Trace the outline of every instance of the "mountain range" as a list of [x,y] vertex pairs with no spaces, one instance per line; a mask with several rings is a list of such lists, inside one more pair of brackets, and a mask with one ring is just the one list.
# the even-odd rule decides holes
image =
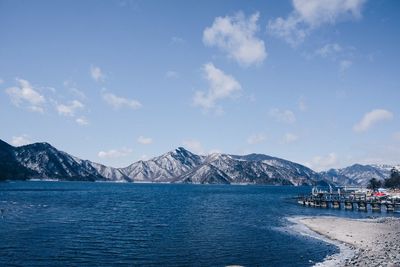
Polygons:
[[44,179],[74,181],[105,181],[138,182],[169,183],[222,184],[260,184],[283,185],[306,185],[325,184],[329,183],[343,185],[366,185],[371,178],[382,180],[389,177],[391,166],[365,165],[356,164],[347,168],[330,170],[318,173],[303,165],[286,160],[261,154],[235,155],[216,153],[205,156],[195,154],[181,147],[157,157],[145,161],[141,160],[123,168],[113,168],[87,160],[83,160],[58,150],[47,143],[37,143],[16,147],[0,140],[0,180],[15,180]]
[[340,169],[332,169],[318,173],[321,175],[321,179],[331,183],[340,185],[359,186],[364,186],[368,185],[370,179],[374,178],[380,181],[390,177],[390,173],[392,168],[400,169],[399,165],[395,166],[389,165],[375,165],[377,164],[367,165],[356,164]]

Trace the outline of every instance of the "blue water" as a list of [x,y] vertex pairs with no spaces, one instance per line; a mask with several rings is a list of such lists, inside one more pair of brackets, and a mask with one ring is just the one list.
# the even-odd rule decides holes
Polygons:
[[108,266],[112,265],[127,266],[225,266],[234,264],[248,266],[310,266],[337,251],[337,248],[312,238],[294,234],[284,230],[288,224],[287,217],[299,215],[331,215],[357,218],[371,216],[371,213],[310,208],[298,206],[294,198],[300,193],[309,193],[310,187],[243,186],[146,184],[94,183],[72,182],[11,182],[0,184],[0,208],[2,212],[0,220],[0,266],[18,265],[29,266]]

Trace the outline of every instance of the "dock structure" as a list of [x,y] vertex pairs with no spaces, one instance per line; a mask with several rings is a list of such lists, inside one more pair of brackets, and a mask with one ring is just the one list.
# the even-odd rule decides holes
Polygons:
[[325,208],[341,209],[350,210],[366,211],[370,210],[374,212],[380,212],[384,211],[389,212],[400,212],[400,199],[396,198],[382,197],[367,196],[367,193],[345,192],[315,192],[313,189],[313,193],[308,195],[300,195],[298,198],[298,202],[300,205],[312,207]]

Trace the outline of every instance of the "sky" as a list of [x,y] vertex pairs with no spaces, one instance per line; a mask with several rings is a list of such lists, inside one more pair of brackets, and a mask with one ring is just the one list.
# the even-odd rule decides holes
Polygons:
[[37,142],[47,142],[59,149],[78,157],[116,167],[123,167],[141,159],[148,159],[181,146],[198,154],[223,153],[237,154],[262,153],[294,161],[318,170],[348,166],[355,163],[368,164],[400,164],[400,2],[396,0],[268,0],[170,1],[139,0],[99,1],[42,1],[0,0],[0,138],[16,146]]

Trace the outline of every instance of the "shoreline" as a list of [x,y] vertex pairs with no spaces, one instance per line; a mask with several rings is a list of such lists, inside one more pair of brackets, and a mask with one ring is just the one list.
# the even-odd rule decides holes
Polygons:
[[393,217],[389,217],[373,219],[354,219],[325,216],[319,217],[314,216],[310,217],[297,217],[287,218],[290,222],[294,223],[293,229],[301,234],[310,236],[334,245],[339,248],[339,252],[325,258],[323,262],[316,263],[315,266],[385,266],[400,267],[400,218]]
[[313,266],[322,267],[328,267],[345,266],[346,260],[350,260],[352,258],[356,255],[357,249],[353,247],[346,243],[341,242],[337,240],[331,239],[330,237],[318,232],[311,229],[305,224],[301,220],[309,218],[314,218],[312,217],[295,216],[297,217],[290,217],[286,219],[293,224],[288,227],[297,234],[309,237],[320,240],[326,243],[336,246],[339,250],[339,251],[324,258],[322,262],[316,262]]

